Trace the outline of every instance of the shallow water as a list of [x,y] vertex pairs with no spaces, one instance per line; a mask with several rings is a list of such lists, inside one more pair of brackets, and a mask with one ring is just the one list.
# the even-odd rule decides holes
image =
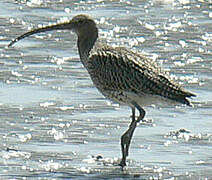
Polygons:
[[[33,0],[1,0],[0,5],[1,10],[0,17],[0,113],[0,173],[1,179],[127,179],[212,179],[212,117],[212,85],[212,5],[210,1],[169,0],[133,1],[77,1],[59,0],[55,1]],[[137,128],[131,146],[127,169],[123,171],[117,166],[120,156],[120,137],[127,128],[130,121],[130,108],[121,106],[106,99],[97,91],[79,60],[76,44],[76,36],[69,32],[51,32],[39,34],[21,41],[11,48],[5,48],[9,41],[19,35],[42,24],[46,25],[61,20],[71,19],[75,14],[91,14],[96,20],[100,29],[100,37],[111,45],[119,45],[140,51],[155,60],[164,68],[169,71],[173,78],[182,83],[185,88],[197,94],[197,97],[192,100],[194,108],[181,106],[160,108],[154,106],[145,108],[147,113],[145,121],[141,122]]]

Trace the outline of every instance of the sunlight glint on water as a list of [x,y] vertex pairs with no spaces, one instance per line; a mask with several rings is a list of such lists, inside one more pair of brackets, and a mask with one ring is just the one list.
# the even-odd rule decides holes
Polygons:
[[[212,87],[212,61],[211,4],[207,1],[174,0],[130,1],[54,1],[30,0],[9,1],[3,0],[0,4],[1,9],[0,20],[0,85],[1,89],[0,98],[0,131],[1,157],[0,177],[4,179],[23,179],[33,178],[58,179],[62,178],[91,179],[111,178],[128,179],[132,178],[145,179],[210,179],[212,175],[211,145],[212,133],[211,115],[212,101],[211,91]],[[147,114],[145,121],[141,122],[136,130],[131,147],[127,170],[122,172],[117,164],[121,155],[120,150],[120,137],[127,128],[130,121],[130,108],[121,106],[106,99],[97,91],[79,60],[75,34],[66,31],[42,33],[19,42],[13,48],[5,48],[9,41],[21,34],[36,27],[70,19],[77,14],[89,14],[96,19],[99,29],[100,37],[113,46],[124,46],[141,52],[158,62],[163,68],[169,71],[173,79],[177,81],[198,96],[192,100],[194,108],[181,106],[161,108],[154,106],[146,108]]]

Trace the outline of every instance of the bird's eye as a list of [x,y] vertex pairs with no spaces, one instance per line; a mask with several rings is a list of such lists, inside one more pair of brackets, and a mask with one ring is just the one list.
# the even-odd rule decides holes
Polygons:
[[83,24],[83,20],[79,20],[78,22],[79,24]]

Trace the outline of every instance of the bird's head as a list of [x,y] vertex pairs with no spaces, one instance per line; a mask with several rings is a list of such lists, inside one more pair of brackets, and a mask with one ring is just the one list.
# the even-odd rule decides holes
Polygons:
[[78,16],[74,16],[71,20],[67,22],[61,23],[54,25],[47,26],[30,31],[16,38],[12,41],[10,43],[8,46],[9,47],[20,40],[29,36],[35,34],[48,31],[57,30],[70,30],[75,32],[78,36],[78,38],[88,37],[93,35],[94,33],[97,37],[98,35],[98,31],[96,27],[96,24],[93,19],[86,15],[76,15]]
[[79,37],[89,33],[89,32],[93,32],[96,31],[97,27],[96,29],[96,24],[93,19],[92,20],[89,16],[85,15],[78,15],[74,17],[73,18],[70,22],[73,31],[76,32]]

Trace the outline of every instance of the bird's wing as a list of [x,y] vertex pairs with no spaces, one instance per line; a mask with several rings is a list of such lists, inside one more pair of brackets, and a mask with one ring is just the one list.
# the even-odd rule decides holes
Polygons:
[[124,91],[138,94],[145,94],[158,95],[167,98],[189,105],[187,98],[195,95],[181,88],[181,86],[171,81],[167,74],[166,76],[161,70],[152,60],[145,57],[140,54],[130,51],[124,48],[114,48],[106,46],[99,48],[95,49],[95,51],[91,51],[89,58],[89,66],[91,77],[96,85],[106,90],[117,91]]

